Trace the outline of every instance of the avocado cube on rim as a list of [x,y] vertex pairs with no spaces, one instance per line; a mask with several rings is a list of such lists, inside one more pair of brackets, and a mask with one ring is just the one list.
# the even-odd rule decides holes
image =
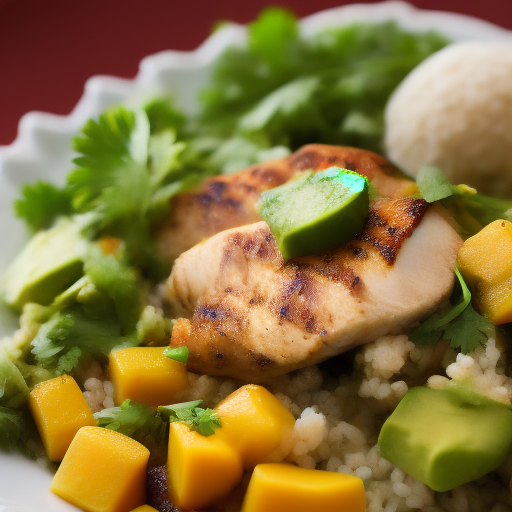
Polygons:
[[308,171],[300,174],[297,178],[281,186],[263,192],[259,202],[260,214],[269,226],[284,259],[288,259],[318,253],[339,246],[353,238],[363,227],[369,212],[369,195],[367,178],[354,172],[336,167],[332,167],[323,171],[317,172]]

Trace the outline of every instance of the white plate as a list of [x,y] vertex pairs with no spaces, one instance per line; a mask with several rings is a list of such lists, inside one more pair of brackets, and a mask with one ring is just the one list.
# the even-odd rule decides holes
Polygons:
[[[62,183],[71,166],[72,152],[69,148],[71,139],[87,119],[97,115],[107,107],[121,103],[134,104],[153,94],[171,91],[178,105],[191,113],[197,108],[196,97],[199,90],[204,86],[214,60],[228,45],[244,43],[245,27],[232,24],[211,36],[194,52],[165,51],[143,59],[138,74],[133,81],[110,77],[93,77],[87,81],[82,98],[68,117],[36,112],[27,113],[20,121],[17,140],[11,145],[0,147],[0,276],[26,240],[24,226],[12,216],[12,201],[18,197],[21,184],[41,179]],[[416,30],[436,29],[454,40],[485,39],[512,39],[512,32],[472,17],[442,12],[419,10],[403,2],[392,1],[375,4],[356,4],[323,11],[301,20],[301,28],[305,34],[312,34],[320,29],[349,23],[355,21],[379,21],[394,19],[407,29]],[[0,512],[63,512],[77,510],[48,491],[52,475],[34,463],[17,456],[9,456],[0,453]],[[4,309],[0,307],[0,337],[11,334],[16,326],[17,320]]]

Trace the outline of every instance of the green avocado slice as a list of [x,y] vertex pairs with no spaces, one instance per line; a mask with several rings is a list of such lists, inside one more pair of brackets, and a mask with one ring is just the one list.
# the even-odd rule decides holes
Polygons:
[[408,392],[382,427],[378,442],[382,456],[414,478],[424,483],[435,491],[444,492],[476,479],[494,470],[504,462],[512,445],[512,412],[508,406],[482,396],[461,385],[452,384],[442,390],[425,387],[414,387]]
[[296,257],[319,253],[342,244],[352,239],[363,227],[369,212],[369,195],[367,178],[351,171],[335,167],[319,172],[308,171],[300,174],[297,178],[279,187],[263,192],[259,202],[260,214],[267,223],[277,242],[280,252],[285,260]]
[[2,280],[1,287],[2,294],[7,305],[18,311],[28,302],[33,302],[44,305],[50,304],[56,296],[65,290],[83,275],[83,261],[87,251],[88,243],[80,234],[81,226],[69,220],[62,220],[50,229],[39,232],[32,238],[8,269]]

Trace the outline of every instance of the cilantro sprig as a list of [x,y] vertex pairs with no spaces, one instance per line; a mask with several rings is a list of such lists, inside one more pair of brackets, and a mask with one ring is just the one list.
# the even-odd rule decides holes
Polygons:
[[222,426],[220,419],[212,409],[207,408],[205,409],[201,408],[202,400],[187,402],[165,406],[158,407],[158,412],[168,418],[169,422],[173,422],[177,421],[185,423],[191,429],[196,431],[202,435],[207,436],[213,435],[218,428]]
[[494,325],[484,317],[475,311],[471,304],[471,293],[458,269],[455,270],[458,282],[451,298],[451,303],[448,308],[433,314],[409,334],[409,339],[418,344],[431,344],[443,339],[449,341],[452,348],[457,349],[466,354],[485,344],[489,336],[493,335],[495,331]]
[[452,214],[462,230],[461,236],[468,237],[475,234],[488,224],[498,219],[512,220],[512,201],[487,196],[466,185],[452,185],[440,169],[434,166],[425,166],[420,171],[417,177],[417,184],[423,198],[430,203],[440,201]]

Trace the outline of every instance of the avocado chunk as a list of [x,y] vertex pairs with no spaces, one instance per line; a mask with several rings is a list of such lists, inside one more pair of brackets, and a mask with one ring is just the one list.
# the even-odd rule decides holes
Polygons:
[[369,195],[367,178],[354,172],[336,167],[332,167],[323,171],[315,173],[311,171],[303,172],[298,178],[280,186],[262,193],[259,203],[260,214],[267,223],[285,260],[296,257],[319,253],[342,244],[352,239],[363,227],[369,212]]
[[512,445],[512,412],[508,406],[479,395],[462,385],[451,384],[442,390],[425,387],[414,387],[408,392],[382,427],[378,441],[382,457],[393,463],[409,475],[427,485],[435,491],[444,492],[476,479],[497,468],[503,463]]
[[32,238],[8,269],[2,281],[2,293],[6,304],[18,311],[28,302],[33,302],[44,305],[49,305],[55,297],[65,290],[83,275],[83,262],[88,246],[88,241],[81,236],[79,225],[69,220],[62,220],[50,229],[39,232]]

